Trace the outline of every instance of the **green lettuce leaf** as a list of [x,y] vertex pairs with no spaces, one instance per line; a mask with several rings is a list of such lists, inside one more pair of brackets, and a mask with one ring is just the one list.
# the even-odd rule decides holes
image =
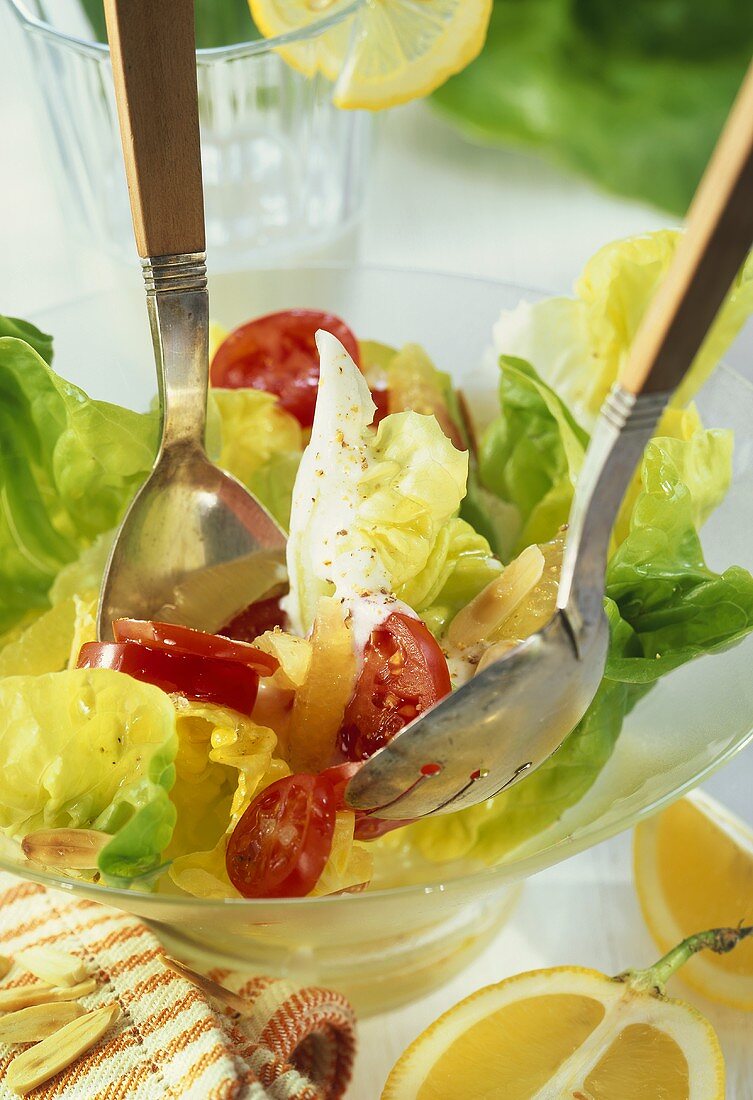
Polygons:
[[588,441],[587,435],[578,425],[562,401],[527,362],[502,355],[499,396],[502,413],[490,423],[481,441],[479,465],[481,481],[486,488],[517,509],[522,526],[517,542],[519,550],[533,542],[542,543],[552,539],[561,525],[567,521],[574,488]]
[[37,676],[15,676],[0,680],[0,830],[16,840],[40,828],[92,828],[114,835],[99,857],[99,870],[107,877],[122,880],[149,874],[159,865],[161,854],[169,843],[175,821],[175,810],[168,794],[175,778],[174,760],[177,749],[175,711],[169,696],[159,689],[110,670],[72,670]]
[[460,506],[460,516],[485,539],[494,554],[502,560],[509,560],[513,555],[520,531],[520,518],[517,510],[486,489],[481,481],[475,450],[450,375],[437,369],[423,348],[414,344],[405,345],[400,351],[372,341],[362,341],[360,347],[362,368],[371,388],[388,389],[390,412],[409,411],[435,415],[444,432],[457,445],[469,450],[469,463],[465,495]]
[[298,421],[281,406],[276,396],[256,389],[214,389],[210,393],[219,418],[219,445],[216,460],[218,464],[245,484],[286,530],[289,525],[293,485],[303,449],[303,433]]
[[753,17],[751,5],[728,0],[710,5],[702,0],[635,0],[619,6],[608,0],[495,0],[486,46],[477,60],[434,92],[433,103],[472,139],[534,148],[610,190],[684,214],[744,74],[753,48]]
[[51,366],[53,355],[53,337],[45,333],[29,322],[21,319],[0,315],[0,337],[13,337],[23,340],[33,348],[47,364]]
[[[521,303],[515,310],[503,312],[494,329],[495,348],[500,355],[521,357],[532,364],[542,381],[556,392],[580,424],[591,431],[602,402],[624,368],[631,345],[647,307],[673,259],[682,234],[677,231],[663,230],[607,244],[589,260],[575,286],[574,298],[551,298],[535,304]],[[738,274],[717,317],[699,351],[690,372],[673,397],[672,404],[680,408],[688,403],[711,373],[753,311],[753,255]]]
[[0,432],[4,441],[0,457],[0,487],[5,505],[0,516],[0,632],[6,631],[30,612],[48,607],[48,593],[55,576],[101,533],[116,526],[128,501],[151,466],[156,445],[157,420],[101,401],[91,401],[81,390],[59,378],[29,343],[12,336],[0,338]]
[[633,508],[630,531],[610,560],[607,575],[607,594],[619,615],[619,644],[615,644],[617,618],[613,615],[613,641],[605,674],[611,679],[647,684],[696,656],[715,652],[739,641],[753,628],[753,577],[745,570],[735,566],[718,575],[705,565],[697,528],[727,489],[731,475],[731,440],[729,432],[700,432],[687,441],[657,438],[648,445],[641,468],[642,489]]

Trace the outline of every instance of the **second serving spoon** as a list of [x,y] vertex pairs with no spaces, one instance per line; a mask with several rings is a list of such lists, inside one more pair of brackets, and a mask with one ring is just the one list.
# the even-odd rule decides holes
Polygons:
[[686,374],[753,242],[753,68],[752,64],[695,197],[684,236],[671,267],[636,335],[625,371],[603,405],[576,487],[554,615],[550,622],[409,725],[362,765],[347,787],[346,800],[352,806],[394,821],[453,811],[483,801],[523,778],[550,757],[585,714],[603,675],[610,635],[603,604],[608,546],[617,511],[643,451],[670,396]]

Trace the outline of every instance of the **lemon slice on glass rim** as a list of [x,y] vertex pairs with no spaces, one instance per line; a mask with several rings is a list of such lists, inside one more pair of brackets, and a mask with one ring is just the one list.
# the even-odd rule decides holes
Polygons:
[[260,32],[268,38],[291,33],[331,18],[337,21],[314,42],[301,41],[278,47],[286,61],[309,76],[320,70],[335,83],[333,101],[340,108],[382,110],[429,94],[450,77],[467,66],[480,52],[484,43],[493,5],[492,0],[354,0],[248,0],[252,16]]
[[671,1100],[725,1100],[724,1060],[716,1033],[710,1023],[693,1007],[665,996],[664,985],[679,967],[703,947],[726,954],[753,929],[727,928],[700,933],[682,942],[652,967],[610,978],[597,971],[576,967],[561,967],[524,973],[478,991],[444,1014],[407,1049],[390,1073],[381,1100],[489,1100],[490,1096],[510,1100],[645,1100],[648,1096]]
[[[743,921],[749,925],[753,920],[753,830],[705,793],[694,792],[636,827],[633,845],[634,877],[643,914],[654,941],[662,951],[695,928]],[[702,955],[692,959],[679,975],[682,981],[710,999],[743,1009],[753,1010],[753,940],[749,940],[729,957]]]

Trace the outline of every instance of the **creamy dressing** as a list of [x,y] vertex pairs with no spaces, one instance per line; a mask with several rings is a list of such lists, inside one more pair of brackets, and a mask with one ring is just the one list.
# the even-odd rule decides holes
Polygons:
[[415,613],[390,593],[390,577],[357,514],[361,500],[360,483],[371,462],[372,422],[376,408],[364,377],[342,344],[331,334],[321,330],[315,335],[321,363],[319,388],[310,442],[303,455],[293,490],[291,528],[286,552],[291,591],[282,603],[295,632],[305,634],[315,612],[317,596],[331,591],[341,601],[352,628],[356,650],[360,658],[370,635],[394,610],[415,618]]
[[474,651],[463,652],[458,649],[448,647],[443,649],[444,654],[447,661],[451,683],[453,690],[457,689],[472,679],[475,674],[479,659],[478,654]]
[[414,619],[418,618],[414,610],[391,594],[381,592],[344,599],[344,605],[347,610],[357,656],[360,660],[372,631],[382,624],[392,613],[397,612]]

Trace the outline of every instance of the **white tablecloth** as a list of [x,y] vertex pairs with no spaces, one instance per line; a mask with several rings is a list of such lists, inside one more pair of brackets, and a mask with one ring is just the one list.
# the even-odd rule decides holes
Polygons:
[[[399,109],[379,121],[375,164],[362,240],[362,258],[371,262],[496,277],[522,285],[560,291],[569,287],[587,258],[602,244],[614,238],[671,224],[671,218],[643,206],[598,193],[585,183],[528,155],[470,146],[421,105]],[[619,837],[530,880],[510,925],[475,964],[446,987],[421,1002],[363,1023],[356,1079],[349,1100],[376,1100],[390,1066],[411,1039],[452,1004],[481,985],[527,968],[568,963],[598,967],[609,973],[653,961],[656,953],[644,928],[630,881],[629,838]],[[126,279],[132,283],[134,274],[72,242],[57,209],[49,176],[49,155],[38,135],[28,67],[18,47],[18,33],[5,11],[0,12],[0,130],[3,152],[0,173],[0,311],[33,318],[36,311]],[[730,1100],[753,1100],[752,1019],[704,1005],[721,1032],[728,1055]],[[708,783],[708,789],[753,824],[753,748]],[[737,352],[737,366],[750,371],[749,357]]]

